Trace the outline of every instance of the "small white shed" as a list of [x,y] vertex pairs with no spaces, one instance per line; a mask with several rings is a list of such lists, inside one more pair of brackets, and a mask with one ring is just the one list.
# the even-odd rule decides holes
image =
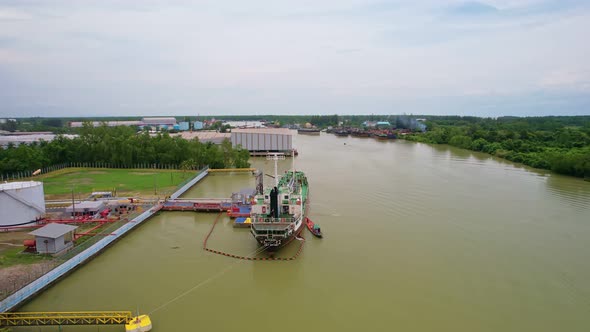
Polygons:
[[54,254],[59,253],[73,245],[73,231],[79,227],[63,224],[51,223],[28,234],[36,236],[35,237],[37,253],[50,254]]

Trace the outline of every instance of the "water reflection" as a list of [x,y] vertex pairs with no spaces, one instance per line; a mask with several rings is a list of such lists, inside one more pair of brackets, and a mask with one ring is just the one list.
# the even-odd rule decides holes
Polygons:
[[590,182],[585,181],[584,180],[556,174],[547,175],[545,182],[549,190],[553,195],[553,196],[574,207],[590,211]]

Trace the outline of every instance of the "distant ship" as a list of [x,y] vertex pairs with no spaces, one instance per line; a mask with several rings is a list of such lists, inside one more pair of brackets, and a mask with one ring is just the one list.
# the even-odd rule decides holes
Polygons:
[[320,135],[320,129],[316,128],[299,128],[298,130],[298,134],[315,135]]
[[344,129],[339,129],[341,130],[335,130],[334,133],[337,137],[338,136],[344,137],[349,136],[349,131]]
[[307,176],[301,171],[289,170],[279,177],[277,173],[277,161],[285,158],[283,154],[275,154],[266,158],[275,161],[275,186],[263,188],[262,181],[263,174],[259,174],[257,193],[252,202],[250,218],[251,222],[250,231],[259,244],[269,250],[274,251],[286,245],[299,235],[304,227],[307,210],[307,203],[309,192]]

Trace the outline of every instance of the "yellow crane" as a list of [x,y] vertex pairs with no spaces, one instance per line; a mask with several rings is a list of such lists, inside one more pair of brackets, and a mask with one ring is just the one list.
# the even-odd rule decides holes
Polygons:
[[67,325],[125,325],[126,332],[145,332],[150,331],[152,326],[149,316],[145,315],[141,315],[133,317],[131,311],[82,311],[78,312],[12,312],[0,313],[0,327],[28,326]]

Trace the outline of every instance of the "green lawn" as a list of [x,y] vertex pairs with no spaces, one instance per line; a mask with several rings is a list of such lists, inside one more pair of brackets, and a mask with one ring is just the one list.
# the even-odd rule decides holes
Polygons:
[[15,247],[4,250],[0,255],[0,268],[8,267],[13,265],[24,264],[29,264],[36,263],[42,260],[52,258],[48,256],[30,253],[23,253],[24,247]]
[[132,195],[150,196],[170,194],[178,185],[192,176],[194,172],[185,172],[178,170],[125,169],[83,168],[70,168],[46,174],[35,179],[44,183],[44,191],[47,199],[67,198],[71,197],[73,191],[76,198],[86,198],[91,192],[98,191],[107,191],[116,192],[119,196]]

